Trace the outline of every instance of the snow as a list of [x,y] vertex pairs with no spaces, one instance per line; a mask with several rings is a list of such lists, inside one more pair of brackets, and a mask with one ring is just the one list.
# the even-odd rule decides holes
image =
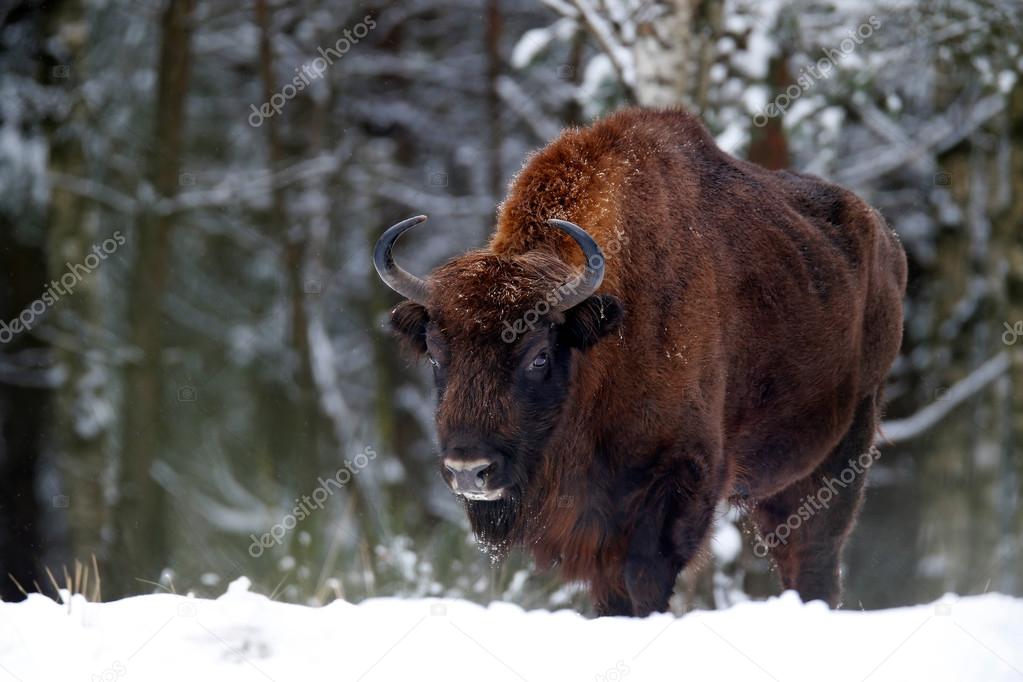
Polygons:
[[549,26],[526,31],[520,38],[512,50],[510,61],[511,66],[515,69],[523,69],[531,63],[555,41],[569,41],[576,30],[576,22],[566,18],[561,18]]
[[720,521],[717,525],[711,543],[711,551],[715,558],[722,563],[730,563],[737,560],[742,550],[742,537],[738,528],[730,521]]
[[549,44],[554,37],[548,27],[526,31],[513,48],[510,62],[513,68],[522,69],[529,65]]
[[88,603],[79,594],[63,605],[37,594],[18,604],[0,604],[0,680],[100,680],[308,680],[327,675],[338,680],[440,679],[447,681],[589,679],[605,680],[722,679],[765,680],[930,680],[1018,680],[1023,670],[1023,600],[992,594],[960,598],[950,595],[933,604],[880,611],[829,611],[820,601],[803,605],[793,592],[762,602],[741,603],[725,611],[690,613],[680,618],[662,613],[645,619],[614,618],[588,619],[573,612],[526,611],[508,603],[495,603],[487,607],[456,600],[371,599],[356,606],[340,600],[318,608],[279,603],[251,592],[244,577],[232,583],[225,595],[213,600],[166,594],[141,596],[108,603]]
[[998,86],[1000,91],[1005,94],[1009,94],[1017,79],[1017,74],[1011,71],[1005,70],[999,74],[998,81]]
[[733,121],[719,134],[715,138],[718,146],[723,150],[729,153],[735,153],[748,141],[749,136],[744,125],[737,121]]
[[614,82],[616,71],[610,58],[603,54],[597,54],[588,61],[584,69],[583,78],[579,86],[576,99],[583,104],[585,116],[592,117],[598,114],[602,100],[601,93],[609,82]]

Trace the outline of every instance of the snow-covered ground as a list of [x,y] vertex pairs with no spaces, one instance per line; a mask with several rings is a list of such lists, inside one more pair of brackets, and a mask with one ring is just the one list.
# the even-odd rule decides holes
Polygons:
[[1023,601],[995,594],[960,598],[951,596],[929,605],[870,612],[829,611],[820,603],[802,604],[792,592],[766,602],[744,603],[721,612],[694,612],[680,618],[662,614],[645,619],[587,619],[571,612],[526,612],[516,606],[498,603],[486,608],[463,601],[376,599],[357,605],[339,602],[320,608],[287,605],[250,592],[243,578],[215,601],[172,595],[152,595],[93,605],[77,595],[65,606],[35,594],[20,604],[0,604],[0,680],[125,680],[277,680],[484,680],[490,681],[723,679],[762,680],[972,681],[1023,680]]

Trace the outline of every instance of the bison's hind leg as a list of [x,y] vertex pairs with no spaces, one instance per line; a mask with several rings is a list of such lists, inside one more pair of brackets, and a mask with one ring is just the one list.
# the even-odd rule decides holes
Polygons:
[[839,570],[843,546],[852,528],[862,500],[866,471],[875,458],[876,452],[872,447],[877,420],[877,396],[870,396],[859,403],[850,428],[836,447],[811,475],[795,483],[773,496],[757,503],[753,515],[762,536],[758,540],[758,555],[765,545],[777,566],[783,587],[797,590],[804,601],[821,599],[833,607],[837,607],[842,593]]

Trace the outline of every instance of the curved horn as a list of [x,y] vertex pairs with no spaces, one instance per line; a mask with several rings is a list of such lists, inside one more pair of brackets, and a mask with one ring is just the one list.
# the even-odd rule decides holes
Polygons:
[[407,230],[427,220],[427,216],[419,215],[396,224],[385,231],[378,240],[374,249],[374,266],[379,276],[389,287],[409,300],[422,305],[426,305],[427,297],[427,289],[425,281],[409,273],[395,263],[392,254],[392,248],[397,239]]
[[551,219],[547,222],[552,226],[561,230],[570,236],[579,246],[585,258],[586,264],[583,274],[578,280],[574,278],[565,283],[561,289],[568,288],[570,293],[554,308],[559,312],[563,312],[579,304],[595,292],[602,282],[605,269],[605,258],[599,246],[591,236],[578,226],[570,222],[556,219]]

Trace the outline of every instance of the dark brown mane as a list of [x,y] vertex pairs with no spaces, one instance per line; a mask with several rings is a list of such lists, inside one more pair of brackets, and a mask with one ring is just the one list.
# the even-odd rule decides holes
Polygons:
[[477,334],[483,337],[493,337],[491,341],[500,343],[502,322],[519,318],[572,275],[572,270],[553,254],[542,251],[531,251],[515,255],[496,255],[487,251],[473,251],[452,260],[435,270],[429,280],[431,290],[441,293],[434,298],[437,302],[433,318],[446,329],[456,334]]

